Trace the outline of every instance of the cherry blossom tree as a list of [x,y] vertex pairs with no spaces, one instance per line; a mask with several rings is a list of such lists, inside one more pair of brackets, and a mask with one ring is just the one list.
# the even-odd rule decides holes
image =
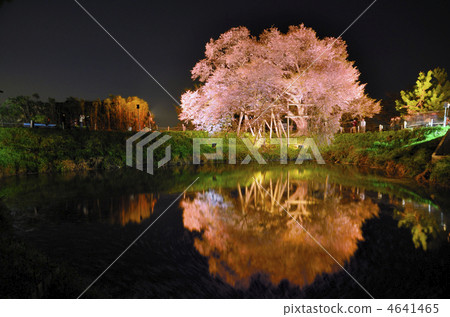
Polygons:
[[380,104],[363,93],[365,86],[359,82],[359,73],[353,62],[349,61],[345,42],[340,39],[329,38],[319,39],[312,29],[302,26],[291,26],[285,35],[275,28],[267,29],[258,37],[251,36],[249,30],[244,27],[233,28],[223,34],[216,40],[211,39],[205,50],[205,58],[199,61],[191,71],[193,79],[201,82],[198,89],[188,91],[181,96],[180,120],[190,122],[198,129],[213,131],[235,128],[238,132],[249,129],[255,135],[273,127],[278,136],[286,132],[282,122],[289,117],[299,135],[314,132],[334,132],[338,130],[341,116],[349,113],[354,116],[372,116],[380,110]]

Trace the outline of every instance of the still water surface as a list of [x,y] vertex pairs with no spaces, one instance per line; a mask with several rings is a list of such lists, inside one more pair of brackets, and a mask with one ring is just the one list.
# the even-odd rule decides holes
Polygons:
[[348,168],[288,165],[281,166],[215,167],[167,169],[154,177],[131,169],[113,172],[19,177],[2,179],[0,193],[14,214],[16,232],[51,258],[68,264],[87,280],[96,278],[143,230],[148,227],[195,178],[200,178],[94,286],[106,291],[108,296],[149,298],[188,297],[355,297],[364,298],[368,296],[344,271],[336,261],[340,263],[375,297],[448,297],[450,254],[448,236],[448,226],[450,198],[445,193],[429,192],[411,185],[392,181]]

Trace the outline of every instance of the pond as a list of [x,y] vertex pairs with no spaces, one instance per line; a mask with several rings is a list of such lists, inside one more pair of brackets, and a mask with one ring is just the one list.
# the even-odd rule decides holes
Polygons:
[[434,298],[448,295],[450,249],[448,227],[450,198],[446,192],[431,192],[408,182],[388,179],[349,167],[311,165],[227,166],[198,166],[167,168],[153,176],[131,169],[108,172],[12,177],[0,180],[0,195],[13,214],[15,230],[19,236],[53,260],[67,264],[86,280],[92,281],[101,273],[147,228],[145,233],[95,284],[91,290],[100,289],[110,297],[121,298],[366,298],[371,295],[376,298]]

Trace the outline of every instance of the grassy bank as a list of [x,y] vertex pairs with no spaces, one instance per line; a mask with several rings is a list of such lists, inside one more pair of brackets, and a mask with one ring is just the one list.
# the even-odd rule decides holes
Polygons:
[[[61,172],[121,168],[125,166],[125,141],[135,132],[117,132],[74,130],[56,130],[13,128],[0,129],[0,176],[34,173]],[[418,181],[440,184],[446,184],[450,178],[450,160],[444,159],[432,165],[431,156],[445,132],[445,128],[423,128],[412,130],[370,132],[362,134],[337,134],[331,145],[321,146],[320,151],[327,162],[341,164],[350,164],[380,169],[389,177],[415,177]],[[192,164],[192,138],[208,138],[208,133],[197,131],[187,131],[185,132],[164,132],[172,137],[165,145],[171,144],[172,157],[169,164],[176,165]],[[279,160],[279,145],[264,144],[258,151],[267,160]],[[237,138],[236,149],[236,160],[238,164],[250,153],[241,139]],[[223,138],[224,161],[228,160],[230,138],[236,138],[235,134],[224,133],[213,137]],[[155,151],[155,161],[164,157],[164,145]],[[201,153],[213,153],[217,150],[210,145],[203,145]],[[289,159],[295,159],[298,154],[298,149],[291,147],[288,152]],[[212,163],[214,161],[206,161],[203,156],[201,161]]]
[[387,176],[396,177],[412,177],[421,182],[430,182],[436,184],[446,185],[450,178],[450,160],[446,158],[435,163],[431,163],[431,157],[436,148],[447,130],[447,128],[435,127],[437,128],[424,128],[412,130],[408,130],[377,132],[371,132],[363,134],[342,134],[336,135],[332,144],[321,149],[321,153],[328,162],[340,164],[352,164],[360,166],[366,166],[382,170]]
[[[131,137],[136,132],[122,132],[90,131],[77,129],[69,130],[29,129],[19,128],[1,128],[0,133],[0,176],[53,172],[65,172],[121,168],[125,166],[126,158],[126,151],[125,147],[127,138]],[[181,132],[171,131],[163,133],[172,137],[154,152],[155,162],[164,157],[166,145],[171,145],[171,159],[168,165],[178,165],[193,164],[193,138],[209,138],[208,133],[200,131],[191,131]],[[223,133],[212,137],[223,139],[223,145],[224,161],[228,161],[229,145],[229,139],[236,139],[236,160],[239,164],[250,153],[241,139],[236,137],[236,134],[227,134]],[[266,160],[279,160],[279,145],[267,145],[261,147],[259,151]],[[217,149],[209,145],[201,145],[201,153],[215,153]],[[290,149],[289,154],[294,159],[298,154],[296,149]],[[218,161],[208,161],[202,156],[201,163],[213,163]],[[147,155],[144,150],[144,162]],[[244,134],[245,138],[251,135]]]
[[[10,128],[1,128],[0,133],[0,176],[36,173],[80,171],[99,169],[110,169],[124,167],[126,157],[125,146],[127,138],[132,136],[135,132],[121,132],[91,131],[76,129],[68,130]],[[169,142],[172,146],[172,157],[174,162],[186,162],[192,158],[192,137],[208,137],[205,132],[168,132],[172,137]],[[163,148],[156,152],[156,157],[163,156]]]

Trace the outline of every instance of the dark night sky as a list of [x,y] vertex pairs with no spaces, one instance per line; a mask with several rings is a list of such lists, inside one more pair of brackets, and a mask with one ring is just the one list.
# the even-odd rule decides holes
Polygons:
[[[147,100],[161,125],[176,124],[175,103],[72,0],[13,0],[0,6],[0,90],[4,90],[0,102],[11,96],[39,93],[43,99],[54,97],[59,101],[71,96],[89,99],[104,98],[111,94],[136,95]],[[137,0],[79,0],[130,53],[178,100],[185,89],[194,87],[190,77],[190,70],[203,55],[205,42],[236,26],[247,26],[255,36],[266,28],[274,26],[285,32],[289,25],[305,24],[317,31],[319,36],[337,36],[373,1],[369,0],[357,0],[233,1],[159,1]],[[414,1],[391,0],[378,0],[370,10],[342,36],[347,43],[350,56],[361,72],[361,81],[368,83],[367,90],[371,97],[381,99],[389,92],[397,92],[413,85],[419,71],[441,66],[450,71],[450,51],[449,2],[442,0]]]

